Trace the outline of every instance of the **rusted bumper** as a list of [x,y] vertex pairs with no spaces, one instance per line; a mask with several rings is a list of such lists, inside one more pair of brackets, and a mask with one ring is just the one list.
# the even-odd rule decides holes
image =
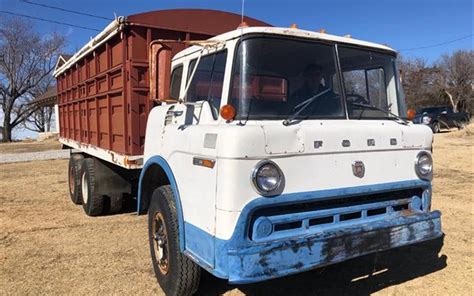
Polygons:
[[227,251],[228,277],[230,283],[247,283],[260,281],[283,276],[343,261],[354,257],[429,240],[442,236],[440,214],[439,210],[428,213],[419,213],[408,216],[395,217],[389,220],[384,220],[348,227],[330,230],[305,236],[301,236],[289,239],[248,246],[233,247],[229,245]]

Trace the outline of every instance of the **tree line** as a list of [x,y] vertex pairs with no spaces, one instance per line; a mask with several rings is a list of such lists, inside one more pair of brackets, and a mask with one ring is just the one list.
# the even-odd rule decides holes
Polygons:
[[[7,142],[12,141],[12,130],[21,127],[41,131],[51,121],[53,110],[41,108],[30,102],[56,83],[52,74],[58,57],[65,45],[65,37],[57,33],[42,35],[36,31],[31,23],[18,18],[5,18],[0,21],[0,107],[3,123],[0,127],[2,131],[2,141]],[[457,111],[465,111],[472,114],[474,110],[474,91],[473,86],[474,50],[459,50],[451,54],[444,55],[432,65],[428,65],[426,61],[420,58],[410,59],[400,57],[398,61],[402,82],[409,108],[415,108],[440,105],[451,105]]]
[[420,58],[408,59],[403,57],[399,57],[398,62],[398,67],[401,73],[402,83],[409,108],[415,108],[431,106],[444,105],[452,106],[455,111],[463,112],[467,112],[472,115],[474,110],[474,84],[473,80],[474,66],[474,50],[459,50],[449,54],[442,55],[433,65],[428,65],[426,60]]

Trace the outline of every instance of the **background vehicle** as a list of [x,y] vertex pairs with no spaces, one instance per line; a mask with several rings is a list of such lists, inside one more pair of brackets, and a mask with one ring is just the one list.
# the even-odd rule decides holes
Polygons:
[[[63,105],[63,121],[74,127],[106,126],[110,132],[103,135],[82,132],[66,134],[63,143],[84,152],[71,158],[71,191],[81,197],[87,213],[94,215],[108,192],[115,194],[138,185],[138,212],[148,212],[149,245],[156,278],[165,292],[174,295],[189,294],[196,290],[202,268],[232,283],[249,283],[283,276],[370,253],[442,237],[440,211],[431,211],[432,132],[405,121],[406,108],[395,64],[397,52],[385,46],[353,39],[291,28],[245,27],[238,28],[204,41],[187,42],[151,38],[151,30],[142,33],[142,45],[133,50],[138,33],[131,34],[132,53],[149,57],[147,62],[125,62],[123,88],[132,96],[116,96],[106,91],[103,103],[100,95],[85,99],[75,108],[75,97]],[[100,78],[84,82],[86,89],[100,89]],[[139,137],[123,133],[138,123]],[[114,74],[105,75],[104,87],[114,85]],[[143,158],[132,155],[134,144],[143,148]],[[113,47],[105,46],[106,55],[104,61],[113,60]],[[190,44],[196,44],[175,54],[175,45]],[[109,122],[99,120],[101,107],[108,116]],[[57,70],[57,75],[74,69],[67,65]],[[83,158],[79,167],[75,158]],[[98,178],[97,169],[105,173]],[[81,137],[91,140],[85,144]]]
[[413,123],[420,124],[424,124],[430,126],[434,133],[438,133],[442,129],[447,129],[456,127],[460,129],[464,128],[466,124],[468,124],[470,119],[468,113],[464,112],[453,112],[453,108],[448,106],[437,106],[435,107],[426,107],[418,109],[417,110],[415,118],[413,119]]

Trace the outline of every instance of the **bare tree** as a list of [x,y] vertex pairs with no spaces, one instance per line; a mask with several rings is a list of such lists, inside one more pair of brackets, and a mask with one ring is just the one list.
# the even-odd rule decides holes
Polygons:
[[[23,125],[26,129],[37,132],[49,132],[51,128],[51,122],[53,117],[54,111],[54,106],[44,106],[40,104],[36,106],[31,106],[32,110],[35,110],[31,115],[24,120]],[[46,92],[53,86],[55,85],[55,78],[51,75],[49,75],[29,92],[34,98],[38,98]]]
[[408,59],[400,57],[398,66],[401,71],[402,83],[406,95],[409,108],[414,108],[432,104],[433,91],[432,84],[433,77],[432,76],[432,69],[427,66],[426,60],[420,58]]
[[455,112],[458,111],[468,111],[472,106],[473,96],[474,50],[459,50],[450,55],[443,55],[436,65],[439,70],[437,82],[439,88],[447,97]]
[[33,98],[32,92],[46,79],[51,75],[55,65],[55,59],[61,51],[65,41],[63,37],[55,33],[45,36],[40,36],[38,32],[34,31],[31,23],[15,18],[4,18],[0,23],[0,104],[3,116],[2,141],[12,141],[12,129],[24,122],[37,109],[28,104]]
[[32,131],[39,132],[49,132],[51,129],[51,122],[53,117],[54,111],[54,107],[48,106],[42,106],[35,109],[37,110],[23,122],[25,128]]

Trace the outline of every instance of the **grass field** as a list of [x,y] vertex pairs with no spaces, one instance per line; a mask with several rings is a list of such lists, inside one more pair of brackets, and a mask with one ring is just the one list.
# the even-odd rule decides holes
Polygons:
[[[69,198],[67,186],[67,160],[53,160],[0,165],[0,294],[30,295],[47,294],[109,294],[140,295],[162,294],[153,275],[148,248],[146,217],[129,213],[93,218],[87,217],[80,206],[73,205]],[[293,276],[252,285],[230,286],[224,281],[206,275],[199,294],[206,295],[330,295],[339,294],[362,295],[472,295],[474,274],[473,237],[473,142],[472,125],[470,130],[435,135],[434,149],[435,169],[433,208],[442,210],[443,229],[446,235],[444,249],[438,254],[432,252],[430,244],[422,244],[358,258],[343,263]],[[0,153],[6,153],[6,147],[2,143]]]
[[0,154],[22,153],[29,152],[36,152],[61,149],[62,145],[57,139],[53,138],[54,139],[50,139],[43,141],[33,141],[35,140],[18,142],[6,143],[0,143]]

